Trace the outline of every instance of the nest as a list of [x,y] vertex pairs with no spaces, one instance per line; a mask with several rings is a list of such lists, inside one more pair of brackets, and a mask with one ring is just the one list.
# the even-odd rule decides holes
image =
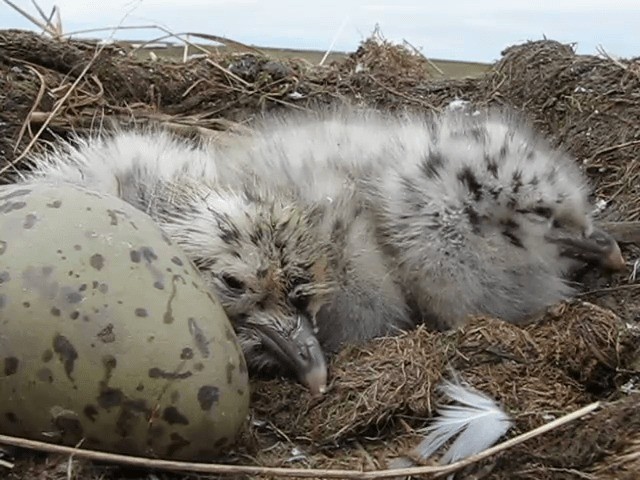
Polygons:
[[[126,49],[77,41],[53,41],[25,31],[0,31],[0,181],[11,181],[12,173],[27,166],[22,162],[26,152],[47,147],[48,140],[105,125],[159,123],[182,134],[214,136],[242,129],[258,112],[277,109],[307,109],[344,102],[388,109],[444,109],[453,100],[462,98],[474,106],[505,104],[521,110],[558,144],[574,155],[594,181],[596,196],[609,202],[603,214],[609,219],[640,219],[639,171],[640,137],[640,61],[576,55],[570,46],[551,41],[530,42],[508,48],[489,72],[476,78],[441,79],[428,60],[405,46],[396,46],[377,37],[368,40],[344,61],[317,67],[302,60],[269,58],[256,52],[220,53],[182,63],[134,59]],[[637,478],[640,467],[640,415],[632,383],[637,380],[640,298],[634,276],[586,278],[585,293],[573,302],[555,306],[534,324],[521,328],[490,318],[478,318],[462,329],[442,334],[421,329],[347,348],[331,359],[329,392],[321,399],[310,398],[302,387],[288,379],[252,380],[252,421],[228,461],[240,465],[285,466],[371,470],[385,468],[389,459],[405,454],[422,439],[416,430],[425,425],[442,400],[436,386],[453,374],[500,402],[515,420],[509,436],[524,433],[597,400],[605,403],[596,412],[468,467],[462,476],[471,478],[522,479],[571,478]],[[6,479],[68,479],[68,458],[18,452],[15,466]],[[73,460],[72,478],[146,478],[149,473]],[[623,252],[630,259],[638,257],[635,245],[624,245]],[[203,478],[158,473],[159,478]]]
[[363,347],[348,347],[336,356],[330,365],[331,379],[327,394],[319,401],[296,384],[274,380],[254,383],[252,410],[255,416],[268,421],[272,427],[292,441],[307,442],[316,447],[333,446],[365,436],[378,437],[397,427],[394,422],[400,418],[430,418],[437,400],[436,387],[449,370],[457,372],[468,382],[504,404],[508,410],[524,416],[520,427],[525,431],[541,425],[542,419],[532,412],[546,415],[567,413],[596,399],[596,392],[613,391],[619,382],[618,369],[628,369],[637,354],[635,340],[640,333],[625,327],[614,313],[588,303],[564,304],[549,313],[539,322],[523,328],[490,318],[477,318],[465,327],[453,332],[434,332],[421,328],[396,337],[375,340]]

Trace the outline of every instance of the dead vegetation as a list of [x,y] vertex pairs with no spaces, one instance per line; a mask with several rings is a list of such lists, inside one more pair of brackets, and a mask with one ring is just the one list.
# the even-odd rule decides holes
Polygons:
[[[570,46],[548,40],[509,47],[491,71],[481,77],[451,80],[432,77],[429,62],[418,53],[374,39],[368,40],[344,62],[317,67],[300,60],[275,60],[256,53],[225,53],[182,63],[138,60],[121,48],[74,41],[55,41],[24,31],[4,31],[0,33],[0,169],[4,181],[10,181],[28,150],[43,148],[56,136],[116,123],[158,122],[185,135],[214,135],[241,129],[260,111],[275,109],[311,109],[341,101],[387,109],[444,109],[454,99],[469,101],[472,107],[503,104],[523,110],[535,124],[576,157],[594,181],[596,198],[608,202],[602,216],[608,220],[639,221],[640,133],[640,60],[616,60],[602,56],[576,56]],[[516,422],[508,437],[521,434],[598,400],[604,403],[595,412],[467,467],[461,477],[507,479],[639,478],[640,466],[640,418],[637,386],[640,298],[635,276],[636,245],[624,243],[624,253],[630,265],[629,272],[610,278],[585,278],[586,289],[581,299],[553,308],[539,323],[522,329],[483,317],[456,332],[434,333],[423,329],[342,352],[332,360],[329,393],[321,400],[311,399],[299,385],[281,379],[253,381],[252,424],[227,462],[237,465],[360,470],[371,471],[385,468],[388,460],[414,446],[420,438],[415,430],[424,425],[440,400],[435,387],[453,368],[465,380],[504,404]],[[148,471],[20,451],[3,456],[16,464],[4,478],[54,480],[72,478],[150,478]],[[156,478],[195,480],[202,477],[156,472]]]

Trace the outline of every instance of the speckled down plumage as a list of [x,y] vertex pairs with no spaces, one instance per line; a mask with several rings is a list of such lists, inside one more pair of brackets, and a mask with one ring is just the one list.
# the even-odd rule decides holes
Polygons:
[[251,368],[293,373],[320,392],[326,379],[325,355],[344,346],[410,328],[422,322],[439,329],[463,325],[469,315],[494,315],[512,322],[524,322],[548,306],[575,293],[565,278],[582,261],[622,264],[616,242],[593,226],[586,182],[571,158],[551,147],[514,115],[498,112],[394,117],[376,112],[345,110],[310,116],[267,117],[255,125],[255,134],[219,147],[176,140],[162,132],[124,132],[57,150],[47,158],[33,158],[34,172],[28,178],[77,183],[116,194],[151,215],[196,264],[209,286],[216,292],[235,327]]

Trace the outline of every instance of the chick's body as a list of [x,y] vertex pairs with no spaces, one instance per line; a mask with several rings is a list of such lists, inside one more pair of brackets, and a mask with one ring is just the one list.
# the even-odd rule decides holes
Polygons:
[[[445,329],[463,324],[470,315],[490,314],[511,322],[524,322],[548,306],[575,293],[566,278],[583,260],[612,261],[620,266],[620,251],[611,237],[593,228],[588,186],[575,161],[560,150],[554,149],[515,114],[489,111],[476,116],[462,114],[383,116],[373,113],[335,112],[315,119],[289,115],[283,119],[268,119],[251,139],[231,147],[223,153],[236,169],[236,181],[242,183],[247,176],[254,176],[269,184],[293,186],[300,201],[323,203],[330,212],[324,222],[338,258],[337,272],[346,272],[334,296],[334,308],[325,308],[319,326],[321,333],[324,325],[332,343],[352,343],[424,321],[433,327]],[[595,237],[602,236],[604,248],[596,244]]]
[[423,116],[390,116],[372,112],[336,111],[313,116],[290,115],[266,118],[255,125],[253,135],[240,137],[222,146],[189,144],[158,132],[121,132],[109,138],[84,141],[76,147],[58,148],[51,156],[33,158],[35,170],[27,180],[71,181],[119,196],[154,217],[163,229],[183,247],[220,298],[237,332],[250,368],[271,367],[296,374],[304,383],[323,384],[324,355],[341,347],[404,330],[424,321],[437,329],[461,326],[469,315],[488,314],[519,323],[574,292],[565,280],[566,273],[584,261],[621,262],[618,246],[609,236],[593,228],[585,180],[572,160],[550,146],[515,117],[502,114]]

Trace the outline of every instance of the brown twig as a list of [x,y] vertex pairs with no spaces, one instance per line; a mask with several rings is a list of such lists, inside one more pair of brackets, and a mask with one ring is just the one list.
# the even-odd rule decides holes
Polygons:
[[634,140],[606,147],[594,152],[590,159],[591,160],[603,154],[637,145],[640,145],[640,140]]
[[621,291],[628,290],[640,289],[640,284],[629,284],[627,285],[620,285],[612,287],[608,287],[604,288],[591,290],[579,293],[575,296],[580,297],[586,297],[592,295],[600,294],[617,292]]
[[[182,118],[159,113],[145,113],[134,114],[118,114],[102,115],[101,122],[108,122],[112,125],[123,123],[130,123],[141,124],[154,122],[169,130],[182,135],[196,133],[206,138],[217,138],[225,135],[229,136],[235,132],[240,133],[251,133],[250,129],[239,123],[222,118],[204,120],[196,116]],[[92,130],[96,112],[93,114],[61,119],[63,121],[50,122],[49,125],[76,130]],[[42,125],[49,117],[49,112],[34,112],[28,117],[31,125]],[[219,127],[218,130],[211,127]]]
[[30,116],[35,110],[39,105],[46,92],[46,81],[36,68],[30,65],[26,66],[37,76],[40,82],[39,90],[30,110],[24,120],[19,131],[18,138],[16,142],[15,141],[14,153],[16,152],[18,147],[21,142],[26,130],[30,126],[29,119]]
[[415,103],[421,106],[431,110],[439,111],[440,109],[429,103],[417,98],[409,96],[390,87],[384,84],[377,79],[372,75],[370,75],[369,78],[380,87],[386,90],[390,93],[394,95],[404,99],[410,102]]
[[435,478],[452,473],[543,434],[567,424],[596,410],[601,406],[601,402],[595,402],[530,431],[503,442],[480,453],[449,465],[437,466],[426,466],[389,470],[371,471],[367,472],[347,470],[340,470],[285,468],[200,463],[160,460],[80,449],[9,436],[0,435],[0,444],[4,444],[51,453],[70,455],[88,460],[114,463],[136,467],[141,467],[169,471],[228,475],[232,474],[267,475],[286,477],[317,478],[337,478],[363,480],[368,479],[378,479],[431,474]]

